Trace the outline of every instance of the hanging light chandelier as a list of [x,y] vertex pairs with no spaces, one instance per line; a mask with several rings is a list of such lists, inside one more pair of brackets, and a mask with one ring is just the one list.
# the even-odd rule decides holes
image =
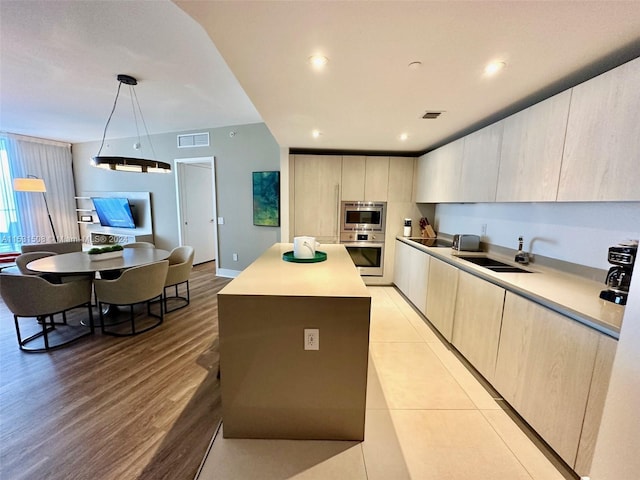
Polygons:
[[[137,79],[131,76],[123,74],[117,75],[118,87],[113,106],[106,123],[103,133],[101,144],[97,155],[92,158],[92,163],[94,166],[106,169],[123,171],[147,173],[168,173],[172,170],[170,164],[164,162],[139,158],[118,156],[101,156],[106,136],[107,130],[117,105],[118,100],[121,87],[123,83],[130,87],[131,101],[137,136],[137,141],[134,145],[134,149],[138,150],[142,148],[142,144],[140,140],[140,133],[138,124],[138,114],[140,118],[145,130],[148,142],[154,157],[156,156],[142,112],[133,86],[137,85]],[[136,112],[136,105],[138,113]]]

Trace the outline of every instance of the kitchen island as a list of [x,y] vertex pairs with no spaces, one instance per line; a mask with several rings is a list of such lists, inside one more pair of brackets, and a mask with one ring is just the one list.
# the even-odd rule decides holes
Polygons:
[[[364,428],[371,298],[348,253],[342,245],[323,245],[318,249],[327,253],[327,260],[319,263],[292,263],[281,260],[283,253],[293,250],[293,244],[282,243],[274,245],[218,293],[222,411],[224,436],[228,438],[271,438],[294,439],[364,440]],[[305,350],[305,329],[318,329],[317,350]]]

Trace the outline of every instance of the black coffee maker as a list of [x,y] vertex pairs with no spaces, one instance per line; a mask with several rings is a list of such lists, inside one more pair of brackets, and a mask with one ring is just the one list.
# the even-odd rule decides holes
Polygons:
[[608,262],[615,265],[609,269],[605,282],[609,288],[600,292],[600,298],[621,305],[626,305],[632,273],[638,247],[638,243],[628,243],[610,247],[608,254]]

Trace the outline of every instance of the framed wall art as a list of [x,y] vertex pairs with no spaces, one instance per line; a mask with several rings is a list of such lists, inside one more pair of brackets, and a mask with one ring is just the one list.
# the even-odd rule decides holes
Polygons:
[[257,226],[280,226],[280,171],[263,171],[261,172],[252,172],[253,194],[253,224]]

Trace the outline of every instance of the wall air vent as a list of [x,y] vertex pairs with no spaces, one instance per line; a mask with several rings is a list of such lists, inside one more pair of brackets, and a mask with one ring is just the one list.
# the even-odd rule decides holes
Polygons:
[[442,113],[445,113],[442,111],[428,111],[421,117],[424,119],[435,119],[439,117]]
[[208,131],[203,133],[185,134],[177,136],[177,148],[205,147],[210,145]]

